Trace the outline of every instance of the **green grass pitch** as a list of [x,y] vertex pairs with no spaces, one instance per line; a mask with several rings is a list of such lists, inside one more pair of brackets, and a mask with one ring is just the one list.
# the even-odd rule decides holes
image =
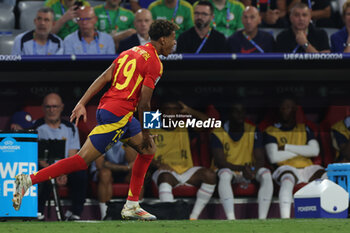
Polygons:
[[337,233],[350,233],[350,219],[291,219],[287,220],[273,219],[267,220],[243,220],[229,221],[223,220],[173,221],[157,221],[151,222],[129,221],[103,221],[81,222],[39,222],[31,221],[27,222],[17,221],[0,222],[0,233],[68,233],[72,232],[77,233],[137,233],[178,233],[182,232],[199,233],[222,233],[226,232],[235,233],[300,233],[328,233],[332,232]]

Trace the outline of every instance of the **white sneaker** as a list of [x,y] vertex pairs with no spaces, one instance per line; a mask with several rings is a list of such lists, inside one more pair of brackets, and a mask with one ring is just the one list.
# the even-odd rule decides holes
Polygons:
[[138,205],[129,208],[126,204],[125,204],[121,212],[121,215],[123,219],[128,220],[141,220],[150,221],[157,220],[156,216],[153,215],[144,210]]
[[20,208],[23,197],[28,189],[32,186],[32,182],[29,175],[25,174],[20,174],[15,176],[16,180],[15,181],[15,192],[12,200],[14,209],[18,211]]

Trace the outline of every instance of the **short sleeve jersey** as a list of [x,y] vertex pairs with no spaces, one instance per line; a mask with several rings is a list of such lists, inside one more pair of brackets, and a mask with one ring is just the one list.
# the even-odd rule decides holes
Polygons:
[[263,31],[259,30],[258,31],[257,35],[250,41],[244,36],[243,31],[244,30],[239,30],[241,31],[238,31],[227,39],[228,42],[229,52],[238,53],[258,53],[273,52],[274,50],[275,42],[273,36],[268,32]]
[[98,108],[107,110],[118,116],[122,116],[135,111],[139,100],[142,86],[144,85],[150,88],[154,89],[163,72],[163,66],[159,58],[156,50],[150,42],[143,46],[136,46],[121,53],[118,58],[113,61],[115,65],[111,86],[101,99]]
[[227,37],[231,36],[234,33],[239,29],[243,28],[242,17],[244,9],[244,5],[241,3],[237,1],[231,0],[227,0],[223,9],[219,10],[215,5],[212,0],[208,0],[213,4],[214,8],[214,14],[215,16],[213,26],[214,24],[215,29],[222,33]]
[[175,23],[180,27],[180,29],[176,31],[176,39],[182,33],[187,30],[191,28],[194,24],[193,23],[193,9],[191,5],[187,1],[183,0],[179,0],[178,7],[172,8],[167,7],[164,2],[164,0],[158,0],[154,2],[148,7],[151,12],[154,20],[159,19],[166,19]]
[[109,10],[105,9],[105,6],[106,5],[102,4],[95,7],[94,6],[95,13],[98,18],[98,21],[96,25],[98,30],[103,32],[110,33],[114,30],[117,32],[122,31],[123,31],[130,28],[134,28],[133,22],[134,20],[134,15],[131,11],[126,9],[122,7],[120,7],[116,10]]
[[[61,1],[62,0],[46,0],[45,5],[45,6],[49,7],[54,11],[55,15],[55,21],[56,21],[62,17],[68,9]],[[65,23],[57,34],[61,39],[64,39],[65,37],[78,29],[78,25],[75,21],[71,20],[70,20]],[[90,6],[90,5],[86,0],[82,0],[84,6]]]

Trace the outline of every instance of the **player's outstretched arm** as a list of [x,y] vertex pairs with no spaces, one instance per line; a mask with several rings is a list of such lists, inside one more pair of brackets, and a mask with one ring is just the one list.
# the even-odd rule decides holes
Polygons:
[[75,121],[75,125],[77,125],[80,118],[82,116],[85,123],[87,121],[87,117],[85,105],[89,102],[91,98],[99,92],[106,84],[112,80],[113,72],[115,66],[114,62],[110,67],[103,72],[90,86],[83,96],[79,101],[73,110],[70,119],[71,122]]

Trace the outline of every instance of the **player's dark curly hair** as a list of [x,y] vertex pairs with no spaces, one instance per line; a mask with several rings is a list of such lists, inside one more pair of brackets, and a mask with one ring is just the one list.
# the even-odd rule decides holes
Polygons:
[[150,35],[151,40],[157,41],[158,39],[162,37],[166,37],[170,36],[172,32],[178,30],[179,28],[176,24],[167,20],[159,19],[157,20],[156,20],[151,24],[149,32],[149,37]]

